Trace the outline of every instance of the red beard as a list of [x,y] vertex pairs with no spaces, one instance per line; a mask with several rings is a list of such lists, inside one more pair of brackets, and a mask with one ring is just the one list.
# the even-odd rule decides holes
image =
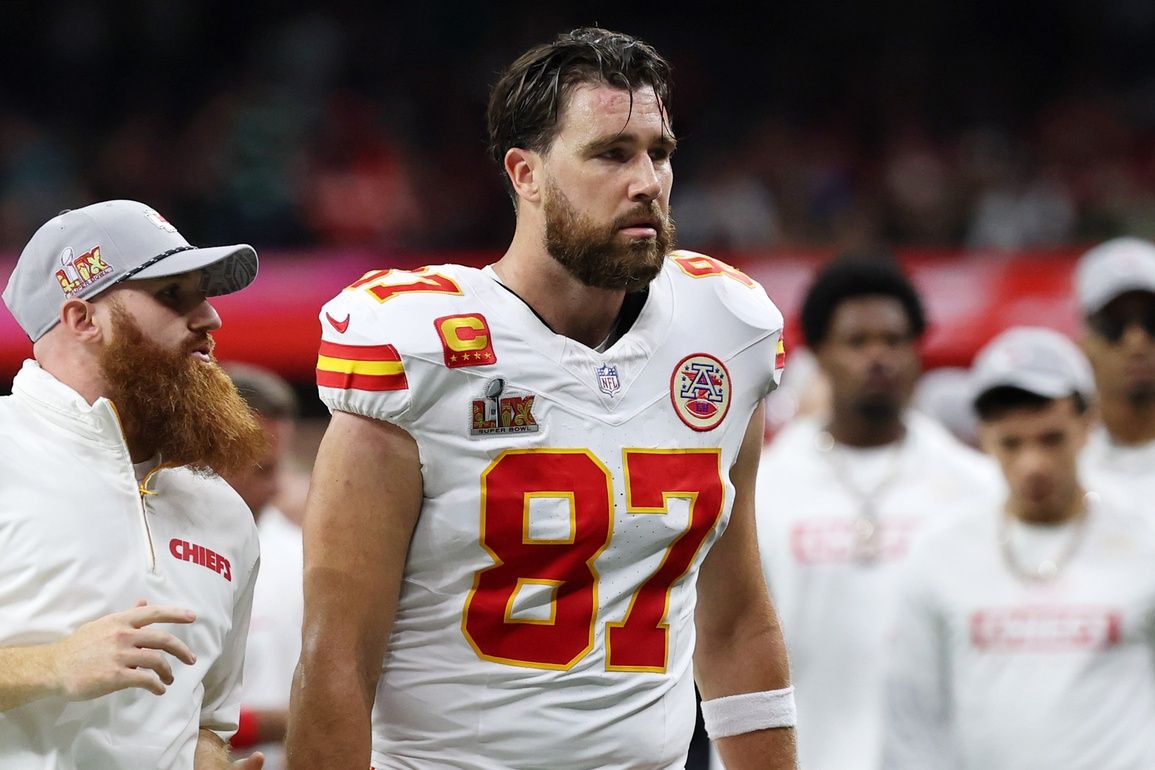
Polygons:
[[267,449],[267,440],[255,415],[237,391],[231,380],[215,362],[207,363],[191,354],[209,338],[207,332],[177,350],[166,349],[147,338],[129,313],[118,304],[111,309],[115,332],[112,340],[100,354],[99,365],[109,388],[109,396],[117,408],[125,434],[131,445],[156,448],[165,464],[191,467],[196,471],[222,473],[250,470]]

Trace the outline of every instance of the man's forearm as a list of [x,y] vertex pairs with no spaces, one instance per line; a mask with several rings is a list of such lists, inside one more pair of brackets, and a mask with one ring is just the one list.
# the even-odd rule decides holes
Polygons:
[[0,648],[0,713],[36,700],[58,694],[59,690],[52,653],[52,645],[45,645]]
[[355,666],[346,662],[315,659],[303,652],[294,680],[294,690],[286,739],[288,770],[342,770],[368,767],[370,762],[372,694],[365,695],[365,684]]
[[772,728],[723,738],[714,742],[727,770],[743,770],[747,768],[763,770],[797,770],[796,755],[795,732],[793,728]]
[[694,656],[695,673],[703,700],[756,691],[780,689],[790,686],[788,658],[780,632],[775,625],[759,625],[744,634],[729,638],[710,638],[708,633],[699,633],[699,647]]
[[[780,635],[770,628],[747,636],[721,642],[707,655],[694,656],[697,675],[704,700],[751,692],[782,689],[789,685],[788,663]],[[714,740],[728,770],[743,770],[747,768],[758,768],[762,770],[793,770],[797,767],[794,729],[790,727],[758,730]]]

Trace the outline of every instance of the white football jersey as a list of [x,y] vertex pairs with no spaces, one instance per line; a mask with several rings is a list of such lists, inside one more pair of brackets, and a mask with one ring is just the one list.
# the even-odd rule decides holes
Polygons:
[[553,332],[491,271],[453,265],[369,273],[324,307],[317,383],[328,407],[398,424],[415,438],[421,455],[424,501],[408,555],[396,619],[379,683],[373,717],[373,765],[383,768],[671,768],[684,763],[695,718],[692,669],[696,573],[707,551],[726,526],[734,495],[729,476],[752,412],[776,382],[783,317],[756,283],[732,268],[703,255],[675,251],[650,287],[644,306],[629,331],[603,354]]
[[[913,554],[902,577],[895,649],[887,684],[888,715],[883,766],[889,770],[1028,770],[1047,768],[1070,770],[1125,770],[1155,767],[1155,538],[1148,518],[1101,500],[1091,506],[1086,522],[1047,527],[1016,522],[1003,529],[998,507],[980,508],[955,518],[926,537]],[[1051,580],[1024,579],[1019,573],[1033,574],[1048,561],[1057,576]]]

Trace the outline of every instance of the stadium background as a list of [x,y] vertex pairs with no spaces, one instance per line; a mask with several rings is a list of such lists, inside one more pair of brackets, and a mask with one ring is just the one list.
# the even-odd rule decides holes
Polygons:
[[[1073,332],[1075,316],[1069,297],[1071,261],[1086,245],[1115,234],[1155,235],[1155,9],[1147,0],[962,2],[812,0],[746,7],[696,3],[572,5],[569,9],[526,3],[335,4],[320,10],[290,4],[73,0],[65,3],[0,2],[0,271],[7,275],[20,248],[37,226],[59,210],[114,196],[141,199],[156,207],[196,243],[251,242],[262,255],[262,276],[249,292],[217,302],[226,324],[218,336],[220,358],[248,360],[275,368],[310,394],[319,304],[368,269],[458,261],[480,264],[496,257],[512,233],[513,215],[485,149],[484,103],[498,69],[526,47],[574,26],[596,23],[636,33],[657,46],[675,65],[674,124],[680,139],[673,201],[683,246],[729,260],[758,277],[790,317],[815,266],[843,251],[894,250],[926,294],[933,326],[925,347],[927,365],[965,364],[978,346],[1009,323],[1031,321]],[[0,381],[6,385],[31,347],[7,313],[0,314]]]
[[[6,277],[32,231],[58,211],[106,198],[133,197],[156,207],[196,244],[251,242],[262,256],[261,277],[248,291],[216,301],[226,324],[217,336],[219,358],[264,364],[293,381],[311,418],[325,414],[312,387],[320,304],[369,269],[461,261],[480,265],[499,256],[514,228],[511,208],[485,149],[484,105],[497,71],[525,48],[575,26],[598,24],[639,35],[659,48],[675,66],[674,125],[680,139],[673,200],[682,245],[726,259],[757,277],[792,321],[812,272],[827,258],[847,251],[896,254],[925,295],[932,325],[923,349],[928,367],[968,364],[974,351],[1002,328],[1027,321],[1075,332],[1070,276],[1074,258],[1091,243],[1120,233],[1155,237],[1155,7],[1149,0],[792,0],[762,4],[581,2],[558,7],[536,2],[328,3],[322,10],[292,3],[155,0],[33,2],[11,0],[0,4],[0,271]],[[0,394],[32,347],[8,314],[0,311]],[[301,498],[322,420],[298,433],[298,464],[290,494]],[[704,762],[697,745],[690,766]]]

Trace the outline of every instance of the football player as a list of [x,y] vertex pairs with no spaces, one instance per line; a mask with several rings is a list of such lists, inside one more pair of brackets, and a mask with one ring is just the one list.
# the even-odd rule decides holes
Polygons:
[[628,35],[593,28],[575,30],[522,55],[492,90],[488,117],[492,149],[516,208],[516,232],[505,256],[482,270],[453,265],[367,273],[324,307],[317,382],[334,418],[320,448],[305,524],[305,630],[290,719],[289,760],[292,768],[681,768],[694,726],[694,677],[702,692],[707,723],[732,768],[793,768],[793,704],[784,649],[760,572],[753,518],[753,486],[762,433],[762,398],[775,386],[782,317],[759,285],[710,256],[672,250],[674,233],[669,207],[675,139],[670,125],[669,66],[652,47]]

